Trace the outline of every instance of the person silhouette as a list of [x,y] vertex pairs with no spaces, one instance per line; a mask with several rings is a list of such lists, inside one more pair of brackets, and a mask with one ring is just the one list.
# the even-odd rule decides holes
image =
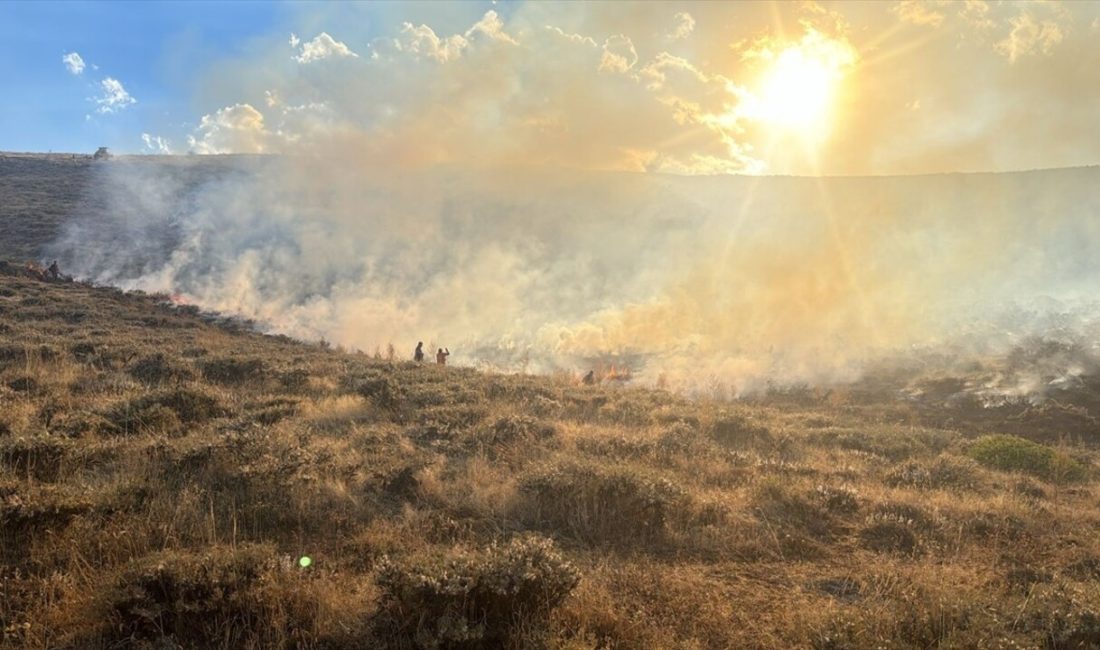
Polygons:
[[417,362],[423,362],[424,358],[424,353],[422,347],[424,342],[418,342],[414,354],[414,360]]
[[437,363],[442,366],[446,366],[446,360],[449,355],[449,350],[445,350],[444,348],[439,348],[436,355]]

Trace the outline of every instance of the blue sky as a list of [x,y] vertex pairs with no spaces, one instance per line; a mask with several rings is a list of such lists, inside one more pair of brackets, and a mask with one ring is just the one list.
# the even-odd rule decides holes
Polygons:
[[[260,43],[285,40],[292,31],[312,33],[354,25],[354,36],[361,42],[376,36],[382,28],[392,29],[407,19],[462,23],[481,14],[489,2],[462,5],[369,3],[167,2],[0,2],[0,77],[6,98],[0,102],[0,151],[90,151],[103,144],[119,151],[141,151],[141,133],[182,133],[192,129],[202,115],[219,107],[207,105],[199,83],[219,62],[243,57]],[[103,94],[101,83],[106,78],[116,79],[136,102],[112,113],[98,113],[94,98]],[[85,63],[83,74],[73,75],[63,63],[63,55],[76,51]]]

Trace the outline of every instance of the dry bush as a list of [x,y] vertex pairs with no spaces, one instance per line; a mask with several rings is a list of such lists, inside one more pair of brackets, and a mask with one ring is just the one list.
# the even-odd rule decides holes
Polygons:
[[206,360],[200,363],[199,367],[203,378],[211,382],[224,385],[242,385],[261,386],[265,384],[267,377],[267,367],[263,360],[254,358],[223,357]]
[[910,487],[924,489],[974,489],[980,482],[980,469],[973,460],[946,455],[941,455],[931,463],[911,461],[899,465],[890,470],[885,477],[885,484],[894,487]]
[[586,542],[628,545],[656,541],[664,536],[668,524],[690,500],[683,488],[664,477],[626,467],[571,462],[538,469],[520,478],[519,489],[524,498],[517,515],[536,526],[570,535]]
[[223,408],[215,397],[196,390],[180,388],[143,395],[119,404],[105,414],[110,426],[108,433],[116,435],[129,435],[160,431],[175,432],[182,424],[197,424],[213,418],[228,416],[228,410]]
[[269,647],[273,645],[296,645],[294,641],[310,641],[316,636],[317,603],[290,589],[273,589],[272,584],[279,572],[293,569],[281,566],[274,548],[264,545],[247,545],[236,548],[211,547],[201,552],[166,551],[142,558],[125,569],[106,593],[102,605],[106,620],[103,635],[109,643],[129,644],[138,641],[178,644],[184,647]]
[[579,572],[557,552],[549,539],[533,536],[515,539],[505,545],[491,545],[482,551],[449,553],[445,556],[418,557],[400,562],[383,559],[379,566],[377,582],[383,594],[376,623],[381,638],[420,648],[484,649],[508,647],[528,647],[524,640],[548,625],[550,614],[575,588],[580,578]]
[[194,375],[190,370],[170,362],[163,353],[157,353],[137,360],[128,368],[128,374],[135,379],[144,384],[154,386],[170,382],[177,383],[191,379]]
[[771,432],[767,427],[756,423],[746,416],[737,414],[727,414],[721,416],[713,422],[710,428],[710,435],[718,443],[731,448],[740,449],[751,448],[769,444],[773,439]]

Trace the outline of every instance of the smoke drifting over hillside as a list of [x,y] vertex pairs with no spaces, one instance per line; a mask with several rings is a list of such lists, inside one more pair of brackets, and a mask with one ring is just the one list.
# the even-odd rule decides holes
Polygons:
[[[608,32],[620,10],[535,3],[444,27],[408,22],[378,36],[329,33],[262,39],[238,59],[218,64],[201,86],[217,102],[187,137],[192,152],[279,153],[275,156],[121,160],[103,166],[93,202],[103,208],[78,220],[55,248],[67,267],[97,281],[177,294],[203,307],[252,317],[271,330],[372,351],[392,342],[403,356],[420,340],[455,351],[453,362],[545,371],[625,364],[646,382],[663,375],[691,391],[713,379],[738,395],[767,381],[820,383],[856,378],[870,363],[923,346],[965,345],[972,352],[1004,350],[1030,334],[1049,335],[1050,314],[1075,315],[1062,334],[1073,337],[1089,326],[1100,267],[1093,253],[1100,241],[1100,169],[994,174],[819,178],[666,175],[695,173],[976,168],[987,156],[962,156],[958,147],[1020,151],[1021,129],[1002,127],[987,104],[962,111],[953,94],[929,94],[946,76],[924,66],[932,54],[888,39],[927,28],[921,16],[862,3],[844,7],[845,16],[813,4],[693,5],[681,16],[634,4],[622,26]],[[796,61],[822,84],[812,120],[783,125],[806,98],[758,82],[783,61]],[[1024,63],[1056,54],[1020,46],[1004,53],[986,39],[967,54],[1002,75],[1027,73]],[[919,165],[920,156],[888,145],[899,134],[950,158],[952,167]],[[1089,160],[1089,138],[1044,136],[1051,150],[1075,152],[1046,160]],[[1020,19],[1020,6],[991,8],[982,29],[1000,32]],[[1057,80],[1078,93],[1086,65],[1060,65]],[[919,85],[933,111],[875,76]],[[1070,34],[1056,56],[1081,58],[1083,36]],[[1080,7],[1048,19],[1053,27],[1092,18]],[[943,66],[957,67],[956,48],[932,48]],[[881,90],[892,102],[870,101]]]
[[403,355],[419,340],[454,351],[454,362],[536,371],[580,370],[598,363],[629,365],[644,382],[665,374],[672,385],[691,390],[716,379],[740,394],[766,381],[823,383],[856,378],[869,362],[921,346],[958,345],[976,352],[996,352],[1038,333],[1072,340],[1095,326],[1090,305],[1100,272],[1094,251],[1100,243],[1100,170],[1082,169],[1020,173],[869,178],[689,177],[510,168],[395,171],[329,148],[327,154],[261,158],[125,160],[101,166],[96,211],[76,221],[56,247],[65,267],[96,281],[181,295],[195,304],[256,319],[269,330],[371,351],[392,342]]

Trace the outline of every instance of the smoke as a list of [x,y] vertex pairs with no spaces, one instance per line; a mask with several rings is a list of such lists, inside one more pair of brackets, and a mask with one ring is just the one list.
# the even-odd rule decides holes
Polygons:
[[[102,166],[87,209],[55,244],[54,254],[81,277],[128,288],[169,292],[202,307],[252,318],[267,330],[373,352],[391,343],[410,354],[416,341],[452,349],[454,363],[543,372],[625,364],[642,383],[660,379],[691,393],[713,384],[739,396],[772,382],[825,384],[853,380],[875,363],[915,350],[966,350],[963,356],[1007,352],[1031,336],[1048,336],[1051,317],[1074,314],[1062,339],[1079,339],[1091,326],[1100,265],[1093,253],[1100,241],[1099,169],[895,177],[755,177],[724,174],[771,169],[767,155],[817,164],[798,146],[766,151],[768,128],[744,110],[764,57],[747,54],[815,43],[845,54],[834,75],[865,74],[846,22],[833,13],[799,8],[800,35],[748,34],[735,45],[740,62],[720,73],[700,52],[731,48],[709,5],[698,7],[699,28],[672,40],[649,22],[683,20],[633,6],[640,29],[614,31],[597,5],[574,21],[572,6],[524,5],[506,20],[491,11],[449,34],[406,22],[389,37],[354,40],[329,29],[310,40],[280,37],[239,61],[221,62],[203,85],[210,94],[231,94],[199,120],[187,140],[195,153],[252,152],[279,155],[123,159]],[[749,26],[771,24],[764,5],[744,9]],[[898,152],[875,150],[868,158],[897,160]],[[1004,392],[1023,372],[991,384]],[[909,72],[914,81],[941,78]]]
[[452,349],[456,363],[535,371],[580,370],[600,363],[626,365],[646,384],[663,375],[675,387],[691,391],[718,380],[734,395],[752,391],[769,382],[826,383],[856,379],[869,363],[919,347],[963,345],[971,355],[1004,352],[1033,335],[1077,336],[1096,329],[1092,306],[1100,266],[1092,252],[1100,242],[1098,169],[991,174],[867,178],[693,177],[533,168],[391,170],[362,159],[355,165],[333,145],[322,155],[124,160],[99,167],[97,209],[77,220],[55,247],[59,257],[82,277],[134,289],[175,293],[197,305],[254,319],[267,330],[315,340],[320,338],[369,352],[392,343],[409,353],[417,340]]

